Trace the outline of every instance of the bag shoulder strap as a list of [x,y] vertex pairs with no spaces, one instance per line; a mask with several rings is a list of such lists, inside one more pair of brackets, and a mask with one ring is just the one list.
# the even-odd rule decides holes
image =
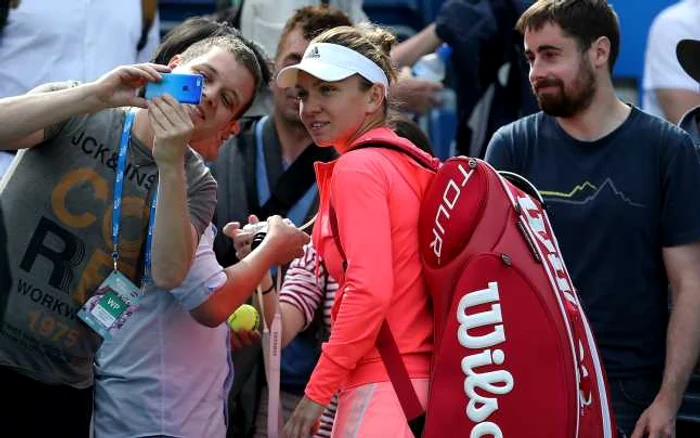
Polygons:
[[[413,387],[405,365],[402,359],[394,336],[386,319],[384,319],[377,338],[376,345],[403,410],[410,428],[415,437],[420,437],[424,428],[426,412],[423,408]],[[347,259],[340,238],[339,230],[336,213],[331,202],[329,209],[329,221],[334,240],[343,262],[343,270],[347,271]]]
[[355,147],[351,151],[368,148],[378,148],[396,151],[408,156],[421,166],[431,171],[435,172],[437,169],[434,161],[428,160],[424,157],[408,149],[386,142],[372,142],[370,143],[366,143]]

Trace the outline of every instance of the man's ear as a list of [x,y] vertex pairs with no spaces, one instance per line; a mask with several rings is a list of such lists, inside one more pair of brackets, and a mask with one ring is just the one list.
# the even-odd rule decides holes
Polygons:
[[609,60],[611,52],[611,43],[609,38],[603,36],[594,41],[592,45],[593,51],[593,62],[595,67],[598,68],[604,66]]
[[221,143],[225,142],[231,135],[238,136],[241,130],[238,120],[232,120],[227,126],[223,127],[219,133],[219,139]]
[[238,136],[241,130],[238,120],[235,120],[231,122],[229,126],[229,133]]
[[373,113],[382,108],[386,98],[384,88],[384,86],[380,84],[374,83],[367,92],[366,96],[367,112],[369,114]]
[[171,70],[178,66],[182,63],[182,59],[181,55],[177,54],[179,55],[175,55],[169,60],[168,65],[168,67],[172,69]]

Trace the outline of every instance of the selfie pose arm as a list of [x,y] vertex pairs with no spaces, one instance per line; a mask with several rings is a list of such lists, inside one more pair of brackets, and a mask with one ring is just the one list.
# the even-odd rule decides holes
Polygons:
[[11,150],[32,147],[45,140],[45,129],[52,125],[62,122],[76,115],[91,113],[107,108],[127,106],[146,108],[148,104],[145,99],[138,97],[138,91],[145,83],[160,80],[160,73],[170,71],[169,67],[153,64],[139,64],[116,68],[95,81],[62,90],[42,93],[31,93],[21,96],[0,99],[0,136],[0,150]]

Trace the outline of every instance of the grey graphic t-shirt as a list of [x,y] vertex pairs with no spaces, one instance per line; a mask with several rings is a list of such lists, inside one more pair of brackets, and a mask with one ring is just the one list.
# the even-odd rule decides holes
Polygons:
[[[0,366],[7,366],[34,379],[51,384],[65,384],[80,388],[89,387],[93,382],[92,363],[101,339],[76,317],[78,310],[112,270],[111,222],[116,163],[126,109],[109,109],[90,115],[75,117],[46,131],[47,140],[34,148],[22,151],[0,184],[0,202],[6,218],[12,286],[9,293],[4,323],[0,331]],[[157,167],[149,150],[132,137],[127,154],[120,235],[119,269],[139,286],[143,268],[143,248],[147,231],[150,203],[157,188]],[[208,169],[195,153],[189,151],[186,158],[189,210],[192,222],[201,236],[212,217],[216,199],[216,184]],[[0,282],[9,274],[0,271]]]

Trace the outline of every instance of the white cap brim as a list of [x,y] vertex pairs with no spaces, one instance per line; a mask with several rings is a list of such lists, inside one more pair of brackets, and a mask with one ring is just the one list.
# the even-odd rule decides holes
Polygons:
[[328,43],[311,43],[305,52],[301,62],[295,65],[289,66],[281,70],[277,76],[276,83],[281,88],[288,88],[297,85],[299,71],[303,71],[318,79],[328,82],[334,82],[343,80],[355,74],[359,75],[372,83],[382,84],[386,96],[389,86],[387,76],[379,66],[363,55],[349,48],[340,45]]
[[279,73],[276,80],[277,85],[282,88],[292,87],[296,85],[299,71],[303,71],[321,80],[329,82],[334,82],[343,80],[357,73],[356,71],[351,70],[308,59],[298,64],[283,68]]

